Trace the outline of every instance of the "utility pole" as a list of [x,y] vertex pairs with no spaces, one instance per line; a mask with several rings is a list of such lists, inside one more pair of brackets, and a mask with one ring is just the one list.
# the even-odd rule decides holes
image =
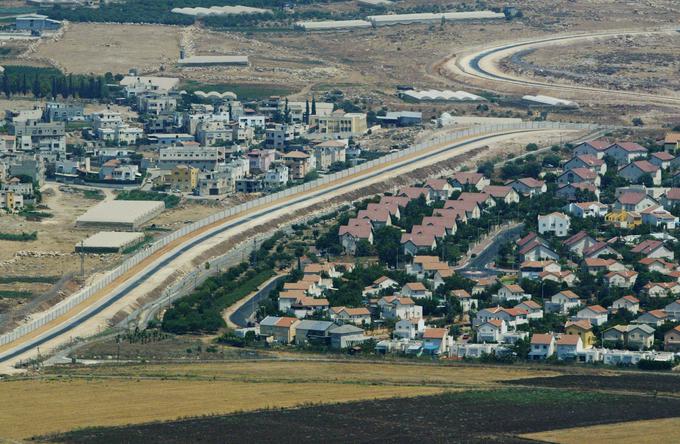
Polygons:
[[84,268],[84,258],[85,260],[83,246],[84,248],[84,242],[85,241],[81,240],[80,245],[80,272],[81,278],[85,279],[84,278],[84,273],[85,275]]

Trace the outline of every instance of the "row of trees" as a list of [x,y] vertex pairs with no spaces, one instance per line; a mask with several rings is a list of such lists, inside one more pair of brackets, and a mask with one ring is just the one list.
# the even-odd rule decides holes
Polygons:
[[55,97],[60,96],[64,98],[75,97],[91,99],[106,99],[111,95],[106,80],[103,76],[65,75],[54,68],[39,68],[24,66],[6,66],[0,81],[2,92],[8,99],[13,95],[32,95],[37,98],[46,97]]

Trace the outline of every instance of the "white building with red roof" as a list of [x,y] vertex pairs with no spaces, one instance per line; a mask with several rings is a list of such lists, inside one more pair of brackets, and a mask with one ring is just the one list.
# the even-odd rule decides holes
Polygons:
[[608,147],[605,151],[605,155],[614,159],[618,165],[626,165],[637,159],[646,157],[648,150],[637,143],[631,142],[616,142]]
[[600,305],[591,305],[593,306],[588,306],[578,311],[574,319],[577,320],[586,320],[590,321],[592,325],[598,326],[602,325],[606,323],[608,319],[608,310]]
[[590,183],[596,186],[600,186],[600,176],[595,172],[590,169],[586,168],[576,168],[567,170],[558,176],[557,181],[558,185],[563,185],[573,183]]
[[451,179],[452,185],[454,189],[462,190],[471,188],[475,188],[479,191],[481,191],[490,184],[490,181],[480,173],[468,172],[457,172],[452,175]]
[[670,169],[673,164],[673,162],[676,158],[675,156],[665,151],[655,152],[651,154],[649,158],[649,162],[655,165],[664,170]]
[[630,212],[640,212],[652,206],[658,205],[658,202],[653,198],[644,192],[632,191],[627,191],[620,194],[613,205],[614,209],[618,210],[622,210]]
[[550,357],[554,354],[556,341],[552,334],[544,333],[536,333],[532,335],[530,343],[531,347],[529,354],[529,360],[544,360]]
[[425,187],[432,190],[433,198],[436,200],[445,200],[450,197],[454,190],[453,186],[445,179],[428,179],[425,183]]
[[652,182],[654,186],[658,186],[661,184],[662,176],[660,167],[646,160],[636,160],[619,169],[618,175],[633,183],[638,183],[644,180],[647,176],[651,177]]
[[548,190],[545,181],[536,179],[531,177],[521,178],[514,181],[510,185],[516,192],[522,195],[532,197],[532,196],[544,193]]
[[607,170],[606,162],[602,159],[592,155],[579,155],[574,157],[568,161],[563,166],[564,170],[570,170],[578,168],[584,168],[589,169],[595,173],[600,175],[604,175]]
[[580,143],[573,150],[574,156],[583,155],[591,155],[601,159],[603,158],[607,149],[611,145],[609,141],[603,140],[594,140]]

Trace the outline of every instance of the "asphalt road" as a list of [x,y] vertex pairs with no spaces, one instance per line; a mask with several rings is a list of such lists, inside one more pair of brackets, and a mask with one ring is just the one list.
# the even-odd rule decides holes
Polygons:
[[572,40],[583,40],[601,37],[611,37],[640,34],[644,35],[653,34],[664,34],[675,31],[670,29],[662,30],[640,31],[628,31],[604,32],[552,37],[503,45],[481,51],[473,55],[467,63],[455,62],[459,69],[468,74],[478,78],[534,87],[549,88],[555,90],[561,90],[615,94],[645,102],[662,100],[667,103],[680,104],[680,98],[676,97],[626,91],[612,90],[601,88],[567,84],[560,84],[543,82],[506,75],[500,70],[492,72],[481,66],[484,61],[500,52],[512,49],[528,49],[534,46],[549,43],[557,43]]
[[486,268],[490,263],[494,262],[501,247],[506,242],[518,239],[524,227],[524,223],[517,226],[501,232],[495,237],[490,245],[478,255],[470,260],[464,267],[460,269],[460,273],[469,277],[481,277],[500,274],[495,270]]
[[474,143],[483,142],[501,136],[513,134],[524,134],[536,131],[532,129],[525,130],[509,130],[499,133],[481,136],[461,142],[451,144],[435,150],[427,150],[412,158],[404,161],[386,165],[386,167],[351,180],[314,192],[304,193],[298,197],[286,202],[267,207],[252,214],[224,224],[217,228],[190,239],[182,246],[167,254],[164,258],[141,275],[135,275],[130,282],[125,283],[118,287],[104,302],[94,306],[98,301],[93,301],[93,305],[82,311],[58,326],[7,351],[0,356],[0,363],[4,363],[12,359],[17,358],[54,339],[63,336],[67,336],[69,331],[87,321],[127,295],[156,273],[168,265],[179,256],[210,238],[230,229],[256,224],[259,218],[268,216],[271,212],[287,208],[292,205],[327,195],[379,176],[388,172],[400,169],[406,165],[413,164],[448,151],[459,149]]
[[271,281],[252,296],[229,317],[231,321],[240,327],[247,327],[250,320],[257,309],[260,301],[265,300],[280,281],[285,278],[285,276],[281,276]]

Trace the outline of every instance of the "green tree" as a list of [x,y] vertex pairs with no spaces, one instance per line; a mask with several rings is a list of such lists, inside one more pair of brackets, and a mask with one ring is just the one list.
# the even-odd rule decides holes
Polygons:
[[385,263],[393,267],[397,265],[398,257],[400,250],[401,234],[401,230],[393,226],[386,226],[375,230],[374,237],[374,245],[381,263]]

